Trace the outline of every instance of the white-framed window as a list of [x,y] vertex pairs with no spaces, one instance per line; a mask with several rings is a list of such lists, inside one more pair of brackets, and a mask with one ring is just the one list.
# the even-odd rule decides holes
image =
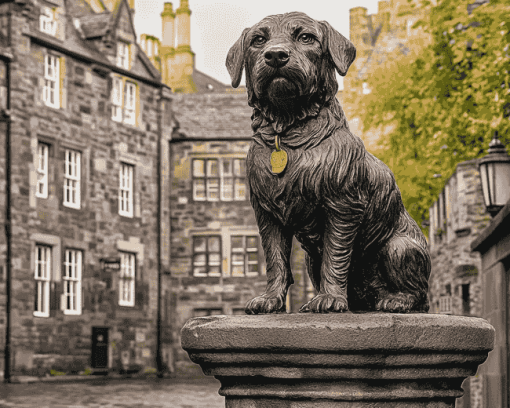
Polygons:
[[243,236],[245,235],[231,235],[231,275],[235,277],[238,276],[259,276],[259,237],[255,235]]
[[123,216],[129,217],[133,217],[133,184],[134,166],[126,163],[120,163],[119,186],[119,214]]
[[48,198],[48,163],[49,149],[49,145],[44,143],[39,142],[37,149],[37,166],[36,173],[37,171],[37,176],[36,197],[43,198]]
[[63,205],[69,207],[79,209],[81,204],[80,184],[81,178],[81,153],[70,149],[65,149],[64,190]]
[[245,159],[219,158],[209,158],[205,159],[193,159],[193,199],[196,201],[242,201],[246,200]]
[[152,51],[153,41],[151,40],[147,40],[147,56],[150,57],[152,56]]
[[154,42],[154,56],[158,56],[158,51],[159,53],[158,47],[158,43],[156,42]]
[[135,288],[136,266],[136,256],[134,253],[120,252],[121,266],[119,278],[119,305],[124,306],[135,306]]
[[126,81],[125,85],[124,102],[124,116],[123,120],[125,124],[135,125],[135,110],[136,104],[135,106],[136,94],[136,84],[132,83],[133,82]]
[[55,108],[59,108],[60,104],[59,77],[59,58],[53,55],[47,54],[44,57],[44,77],[43,100],[46,105]]
[[115,121],[131,125],[136,125],[136,94],[137,86],[135,83],[128,81],[123,81],[121,77],[114,76],[112,83],[111,101],[112,105],[112,119]]
[[71,249],[65,251],[64,265],[62,278],[63,280],[63,291],[62,308],[65,314],[72,314],[77,315],[81,314],[81,293],[82,271],[82,251]]
[[452,300],[451,296],[447,295],[445,296],[441,296],[439,300],[439,313],[444,314],[451,314],[452,312]]
[[112,92],[111,96],[112,102],[112,119],[115,121],[122,122],[122,108],[123,90],[122,79],[118,77],[113,77],[112,86]]
[[117,66],[124,69],[129,69],[129,46],[126,42],[118,41],[117,44]]
[[51,246],[36,245],[35,250],[35,273],[34,277],[35,281],[35,293],[34,316],[43,317],[49,317],[50,301],[50,291],[51,261]]
[[193,237],[193,275],[198,277],[203,276],[221,276],[221,235],[198,235]]
[[39,18],[40,24],[40,31],[50,35],[55,36],[56,32],[57,24],[55,17],[54,9],[48,7],[44,7],[41,9],[40,20]]

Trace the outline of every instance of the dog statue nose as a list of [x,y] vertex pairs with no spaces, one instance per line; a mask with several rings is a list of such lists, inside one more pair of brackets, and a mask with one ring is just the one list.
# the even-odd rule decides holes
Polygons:
[[271,47],[264,55],[266,64],[274,68],[278,68],[283,66],[289,61],[289,57],[290,51],[282,47]]

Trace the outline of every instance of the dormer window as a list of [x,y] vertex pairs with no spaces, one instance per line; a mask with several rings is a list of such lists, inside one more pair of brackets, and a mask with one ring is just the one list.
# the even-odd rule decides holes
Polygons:
[[117,66],[124,69],[129,69],[129,48],[128,44],[120,41],[117,44]]
[[47,7],[43,7],[41,11],[40,20],[40,31],[50,35],[55,36],[56,32],[56,28],[57,24],[56,23],[54,9]]

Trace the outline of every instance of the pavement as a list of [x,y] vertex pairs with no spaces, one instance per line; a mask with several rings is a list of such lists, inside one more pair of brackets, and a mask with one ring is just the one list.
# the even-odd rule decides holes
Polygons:
[[77,382],[40,382],[28,384],[0,384],[0,408],[9,407],[66,408],[80,408],[84,407],[101,408],[149,407],[156,408],[225,408],[224,397],[219,396],[218,391],[221,383],[213,378],[199,377],[201,378],[180,379],[171,378],[163,379],[152,378],[144,379],[125,379],[121,380],[100,378]]

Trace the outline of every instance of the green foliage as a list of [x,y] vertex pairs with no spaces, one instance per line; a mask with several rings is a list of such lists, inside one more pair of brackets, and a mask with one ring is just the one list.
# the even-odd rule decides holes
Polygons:
[[345,101],[351,108],[349,117],[359,117],[365,131],[377,131],[383,134],[374,153],[392,169],[402,194],[405,206],[418,224],[428,218],[428,210],[459,162],[484,156],[495,129],[499,131],[500,139],[505,145],[509,142],[510,90],[509,86],[510,52],[510,6],[507,0],[494,0],[476,8],[469,16],[468,5],[474,0],[441,0],[436,7],[424,1],[421,7],[425,8],[427,18],[417,23],[415,27],[421,26],[431,35],[427,45],[412,48],[411,54],[397,58],[389,59],[377,68],[366,80],[371,91],[367,96],[352,92],[345,94]]
[[64,372],[59,371],[52,369],[50,371],[50,375],[53,376],[62,376],[67,374]]

